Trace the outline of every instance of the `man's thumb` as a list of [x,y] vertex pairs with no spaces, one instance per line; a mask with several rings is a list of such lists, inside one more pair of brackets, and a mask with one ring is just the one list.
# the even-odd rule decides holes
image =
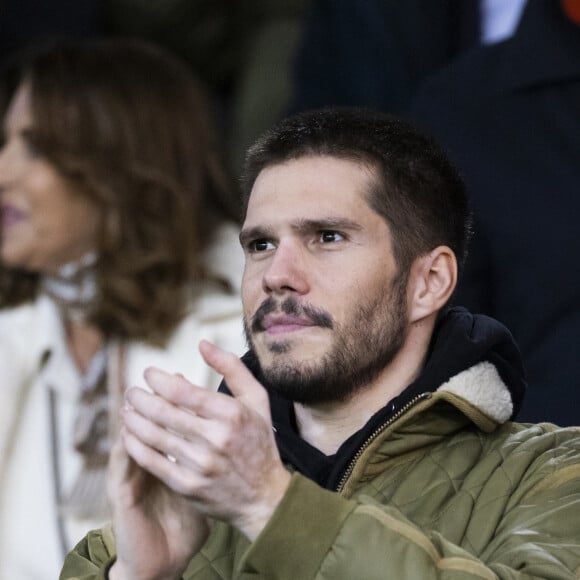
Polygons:
[[199,344],[199,350],[205,362],[219,374],[223,376],[230,390],[235,398],[261,415],[271,424],[271,419],[268,396],[266,390],[255,378],[238,356],[230,352],[225,351],[206,340],[202,340]]

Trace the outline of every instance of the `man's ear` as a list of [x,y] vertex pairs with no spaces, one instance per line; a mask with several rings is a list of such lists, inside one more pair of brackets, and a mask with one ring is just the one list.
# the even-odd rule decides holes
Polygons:
[[409,321],[413,323],[425,318],[439,311],[447,302],[451,296],[456,286],[458,269],[456,256],[448,246],[439,246],[428,254],[417,258],[411,268],[408,289]]

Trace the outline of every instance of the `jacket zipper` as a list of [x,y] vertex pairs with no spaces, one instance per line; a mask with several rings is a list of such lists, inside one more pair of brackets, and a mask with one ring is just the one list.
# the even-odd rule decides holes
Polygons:
[[352,473],[356,464],[363,453],[374,440],[387,428],[392,424],[412,407],[420,401],[424,399],[428,399],[432,396],[432,392],[426,392],[416,396],[402,407],[392,416],[369,436],[364,443],[359,449],[349,464],[340,480],[336,489],[337,493],[341,491]]

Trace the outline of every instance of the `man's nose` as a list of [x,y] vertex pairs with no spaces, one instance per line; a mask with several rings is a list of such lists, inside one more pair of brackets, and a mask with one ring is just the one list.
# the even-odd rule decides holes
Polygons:
[[266,269],[263,275],[263,288],[267,293],[280,294],[291,292],[302,294],[307,293],[309,289],[308,278],[308,261],[305,255],[305,250],[295,241],[282,241],[278,246],[274,252]]

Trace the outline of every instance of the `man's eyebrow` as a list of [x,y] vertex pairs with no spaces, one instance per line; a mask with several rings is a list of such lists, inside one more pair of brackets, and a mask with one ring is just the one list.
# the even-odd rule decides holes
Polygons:
[[[363,228],[358,222],[342,217],[327,217],[329,218],[305,219],[299,220],[292,224],[291,228],[299,234],[306,234],[317,231],[324,230],[344,230],[357,231]],[[239,237],[241,245],[244,246],[252,240],[263,238],[276,238],[276,233],[274,228],[262,226],[256,226],[241,230]]]
[[243,246],[247,245],[250,241],[257,239],[266,238],[270,238],[274,236],[274,232],[271,228],[260,226],[252,227],[240,230],[239,238],[240,244]]
[[343,217],[331,217],[326,218],[306,219],[301,220],[294,225],[293,229],[300,233],[306,233],[314,231],[325,230],[361,230],[362,226],[356,221]]

